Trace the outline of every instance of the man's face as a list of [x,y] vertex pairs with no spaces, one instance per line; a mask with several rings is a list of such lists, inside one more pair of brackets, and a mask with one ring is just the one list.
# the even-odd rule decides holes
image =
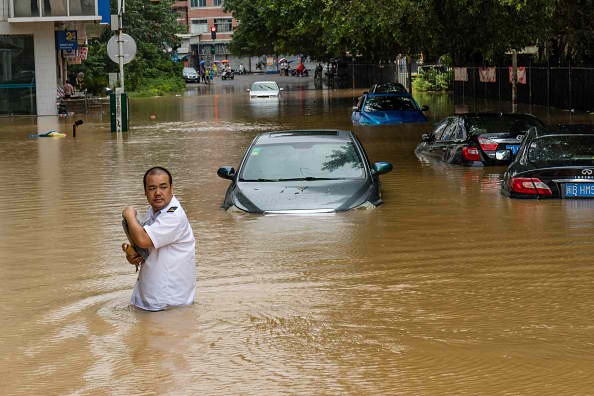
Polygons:
[[169,176],[165,173],[158,173],[147,176],[145,192],[148,202],[155,212],[160,210],[167,206],[173,197],[173,188],[169,181]]

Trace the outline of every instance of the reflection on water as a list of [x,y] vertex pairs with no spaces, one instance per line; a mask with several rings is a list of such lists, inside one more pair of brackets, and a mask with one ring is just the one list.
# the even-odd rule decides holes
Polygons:
[[[350,108],[358,90],[311,90],[306,79],[278,82],[285,90],[275,105],[253,106],[245,90],[251,80],[239,78],[231,82],[192,86],[184,97],[133,99],[130,133],[112,136],[102,114],[88,115],[74,139],[27,139],[39,122],[28,119],[0,119],[1,174],[0,271],[2,372],[7,373],[0,386],[1,394],[228,394],[277,393],[370,394],[588,394],[594,385],[591,362],[594,295],[592,258],[593,201],[512,201],[498,194],[502,168],[464,168],[417,159],[413,151],[422,134],[453,108],[451,99],[442,95],[418,95],[419,103],[430,105],[430,123],[376,128],[350,126]],[[382,176],[384,204],[377,209],[322,216],[255,216],[221,211],[220,207],[228,182],[215,176],[219,165],[236,166],[255,135],[265,130],[335,128],[355,130],[372,161],[392,161],[395,170]],[[121,253],[121,209],[128,204],[143,206],[142,173],[156,163],[173,170],[175,191],[184,205],[197,237],[198,288],[195,306],[151,315],[127,306],[136,275]],[[589,122],[586,115],[530,110],[548,121]],[[60,120],[57,127],[69,132],[71,120]]]

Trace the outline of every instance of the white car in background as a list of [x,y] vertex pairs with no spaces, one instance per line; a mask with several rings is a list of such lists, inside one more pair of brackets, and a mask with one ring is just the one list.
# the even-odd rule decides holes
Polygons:
[[199,82],[199,76],[195,68],[191,67],[184,67],[182,71],[182,74],[184,79],[187,83],[192,82]]
[[274,81],[255,81],[247,91],[249,92],[250,98],[279,98],[280,92],[284,88],[279,88],[278,84]]

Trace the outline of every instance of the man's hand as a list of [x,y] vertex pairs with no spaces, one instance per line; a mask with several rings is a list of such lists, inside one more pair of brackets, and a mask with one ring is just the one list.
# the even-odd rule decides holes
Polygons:
[[136,266],[136,267],[138,271],[138,266],[143,263],[144,260],[142,256],[138,254],[135,250],[131,245],[127,243],[123,243],[122,245],[122,249],[126,254],[126,258],[129,263]]
[[122,213],[123,218],[127,220],[130,224],[130,219],[136,219],[137,212],[135,208],[132,206],[128,206],[126,207],[125,207]]

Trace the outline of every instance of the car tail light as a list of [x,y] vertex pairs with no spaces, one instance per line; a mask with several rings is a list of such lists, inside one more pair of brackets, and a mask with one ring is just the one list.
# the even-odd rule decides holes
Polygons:
[[462,151],[464,159],[471,161],[481,161],[480,154],[478,148],[472,147],[463,147]]
[[498,143],[488,138],[480,137],[479,136],[478,140],[482,150],[487,151],[493,151],[497,149]]
[[544,195],[548,196],[552,195],[551,189],[543,182],[537,178],[511,178],[511,191],[523,194],[540,195]]

